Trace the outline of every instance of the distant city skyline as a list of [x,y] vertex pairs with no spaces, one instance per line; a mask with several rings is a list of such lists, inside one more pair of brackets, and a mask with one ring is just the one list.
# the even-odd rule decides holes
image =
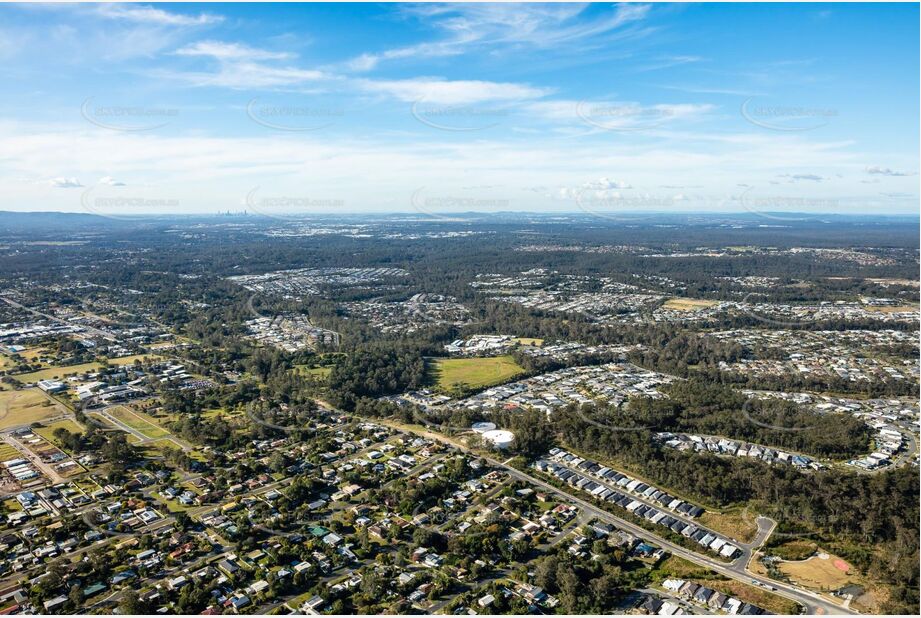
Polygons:
[[918,214],[919,12],[918,4],[621,4],[436,4],[266,5],[214,4],[0,5],[0,56],[5,93],[0,105],[0,210],[85,212],[112,215],[248,212],[272,215],[413,212],[436,217],[459,211],[626,212],[795,212],[839,214]]

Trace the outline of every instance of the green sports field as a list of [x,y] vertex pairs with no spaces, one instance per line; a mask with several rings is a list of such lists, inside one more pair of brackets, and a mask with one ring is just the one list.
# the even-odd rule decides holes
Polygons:
[[444,358],[432,359],[429,366],[430,378],[433,384],[439,389],[446,392],[456,389],[470,390],[479,389],[506,382],[523,373],[523,368],[517,364],[510,355],[496,357],[474,358]]

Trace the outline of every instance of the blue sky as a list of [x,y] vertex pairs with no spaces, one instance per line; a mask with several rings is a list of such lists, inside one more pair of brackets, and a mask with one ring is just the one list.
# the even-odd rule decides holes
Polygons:
[[254,211],[277,215],[288,212],[417,211],[434,215],[458,210],[613,211],[626,210],[880,213],[918,212],[919,17],[917,4],[598,4],[422,4],[274,5],[203,4],[0,5],[0,68],[5,86],[0,105],[0,181],[6,210],[58,210],[108,213]]

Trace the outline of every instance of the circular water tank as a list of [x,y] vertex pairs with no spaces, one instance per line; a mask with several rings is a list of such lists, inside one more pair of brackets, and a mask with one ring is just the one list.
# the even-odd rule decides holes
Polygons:
[[484,433],[488,431],[496,430],[496,424],[489,422],[477,422],[472,424],[471,429],[475,432],[480,433]]
[[512,443],[514,439],[514,435],[511,431],[494,429],[483,433],[483,438],[497,448],[502,449],[508,448]]

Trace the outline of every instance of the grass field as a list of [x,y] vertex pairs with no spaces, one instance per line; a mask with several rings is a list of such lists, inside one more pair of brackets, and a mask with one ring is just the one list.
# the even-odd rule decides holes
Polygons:
[[97,362],[90,362],[81,364],[63,367],[52,367],[29,373],[19,374],[14,376],[20,383],[32,383],[46,379],[60,379],[66,376],[92,371],[99,369],[102,365]]
[[[45,348],[40,346],[34,346],[25,349],[17,353],[22,359],[31,364],[35,364],[39,356],[46,352]],[[4,370],[16,366],[16,361],[12,359],[13,354],[9,352],[3,352],[0,356],[0,370]]]
[[157,361],[162,360],[161,356],[153,354],[137,354],[123,357],[108,359],[109,364],[120,366],[132,364],[137,360],[142,360]]
[[35,362],[38,358],[47,352],[46,348],[42,346],[33,346],[25,349],[18,353],[21,356],[27,361],[31,363]]
[[885,306],[872,306],[866,305],[862,308],[868,312],[887,313],[891,313],[914,312],[919,310],[919,306],[909,305]]
[[[164,438],[152,442],[148,442],[138,446],[137,441],[128,441],[141,450],[144,456],[149,457],[162,456],[164,448],[173,449],[181,449],[180,445],[169,438]],[[202,461],[202,459],[195,450],[188,453],[195,459]]]
[[328,377],[332,370],[332,366],[320,367],[308,367],[305,365],[296,365],[295,368],[301,374],[314,376],[323,379]]
[[496,357],[478,358],[434,359],[429,366],[431,380],[440,390],[450,391],[456,388],[469,389],[482,388],[505,382],[525,372],[514,360],[510,355]]
[[717,305],[718,301],[699,299],[677,298],[671,298],[664,303],[664,308],[682,311],[695,311],[711,307]]
[[61,411],[52,404],[48,400],[37,388],[15,391],[0,391],[0,429],[21,425],[26,425],[59,415]]
[[110,415],[123,423],[127,426],[152,440],[169,437],[170,433],[158,425],[148,416],[136,411],[131,410],[123,406],[119,406],[106,410]]
[[5,442],[0,442],[0,462],[12,460],[21,458],[21,453],[13,447]]
[[755,519],[756,515],[745,516],[739,513],[718,513],[709,511],[700,516],[700,520],[703,525],[743,542],[749,542],[754,538],[757,532],[757,524]]
[[803,561],[781,562],[777,563],[779,570],[796,582],[812,589],[825,591],[836,590],[850,583],[857,583],[852,575],[854,568],[838,557],[827,554],[820,554]]
[[804,560],[810,557],[818,551],[818,546],[814,541],[808,538],[792,538],[778,544],[772,544],[765,548],[766,553],[779,557],[785,560]]
[[545,339],[535,338],[531,338],[519,337],[514,339],[520,344],[523,345],[538,347],[542,347]]
[[57,446],[61,448],[61,445],[53,436],[54,431],[59,428],[63,428],[72,433],[83,433],[83,428],[75,422],[69,419],[62,419],[48,424],[43,427],[34,429],[36,433]]

